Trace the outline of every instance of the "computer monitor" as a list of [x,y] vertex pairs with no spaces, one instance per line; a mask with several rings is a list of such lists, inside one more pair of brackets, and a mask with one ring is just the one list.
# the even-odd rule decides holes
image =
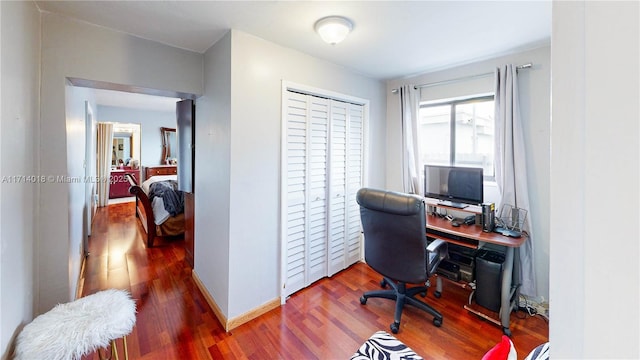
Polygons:
[[468,204],[477,205],[483,202],[483,168],[464,167],[429,165],[425,165],[424,170],[424,181],[425,197],[434,198],[440,200],[444,205],[463,208]]

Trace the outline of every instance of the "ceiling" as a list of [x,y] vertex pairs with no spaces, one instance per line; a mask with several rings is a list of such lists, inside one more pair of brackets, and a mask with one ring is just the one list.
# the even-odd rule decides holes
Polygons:
[[[292,49],[344,66],[368,77],[385,80],[441,69],[549,44],[551,29],[551,0],[543,1],[272,1],[36,1],[41,10],[57,13],[183,49],[203,53],[230,29],[236,29]],[[353,20],[354,30],[342,43],[331,45],[324,43],[314,31],[314,22],[327,15],[340,15]]]

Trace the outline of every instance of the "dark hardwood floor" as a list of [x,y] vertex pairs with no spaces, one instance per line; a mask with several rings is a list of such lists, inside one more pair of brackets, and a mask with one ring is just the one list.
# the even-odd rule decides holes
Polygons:
[[[329,278],[318,281],[310,287],[295,294],[283,306],[226,333],[191,278],[191,271],[184,261],[183,241],[165,241],[150,249],[145,248],[142,229],[134,215],[134,203],[123,203],[99,209],[94,224],[85,271],[83,296],[108,288],[128,289],[137,303],[137,323],[127,341],[130,359],[348,359],[367,338],[380,329],[390,333],[389,325],[393,320],[394,302],[382,299],[370,299],[364,307],[358,302],[363,291],[379,288],[380,277],[366,265],[359,263]],[[435,328],[429,315],[410,307],[403,312],[400,332],[394,335],[426,359],[481,359],[485,352],[500,341],[502,333],[499,327],[468,312],[462,308],[469,295],[468,291],[445,281],[442,298],[435,299],[431,291],[425,299],[444,314],[443,327]],[[548,340],[548,325],[543,318],[512,312],[512,338],[520,360],[536,346]],[[99,359],[95,353],[84,359]]]

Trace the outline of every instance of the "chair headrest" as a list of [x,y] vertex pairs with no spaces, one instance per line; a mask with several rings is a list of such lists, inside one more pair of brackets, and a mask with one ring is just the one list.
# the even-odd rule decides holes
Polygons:
[[357,192],[356,199],[359,205],[372,210],[401,215],[413,215],[421,211],[424,207],[424,202],[423,198],[417,195],[369,188],[362,188]]

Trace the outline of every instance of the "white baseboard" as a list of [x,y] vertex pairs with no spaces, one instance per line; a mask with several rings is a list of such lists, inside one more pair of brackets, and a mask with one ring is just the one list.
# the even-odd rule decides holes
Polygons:
[[213,312],[225,329],[225,331],[229,331],[264,314],[265,313],[280,306],[280,299],[276,298],[262,305],[234,318],[230,319],[226,317],[204,285],[194,270],[192,270],[192,277],[196,285],[199,289],[212,309]]
[[79,299],[82,295],[83,290],[84,286],[85,277],[86,265],[86,256],[82,256],[81,265],[81,267],[76,285],[75,299],[71,299],[74,300]]

